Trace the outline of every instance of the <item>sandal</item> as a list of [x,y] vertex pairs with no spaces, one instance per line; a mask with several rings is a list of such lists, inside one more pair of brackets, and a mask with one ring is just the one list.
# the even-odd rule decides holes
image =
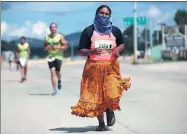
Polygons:
[[99,124],[99,125],[96,129],[96,131],[106,131],[106,127],[104,122],[100,123]]
[[113,110],[108,109],[106,110],[107,122],[107,126],[113,126],[115,123],[115,115]]
[[23,77],[20,82],[20,83],[24,83],[22,82],[26,81],[26,77]]
[[23,83],[24,81],[24,79],[21,79],[20,83]]

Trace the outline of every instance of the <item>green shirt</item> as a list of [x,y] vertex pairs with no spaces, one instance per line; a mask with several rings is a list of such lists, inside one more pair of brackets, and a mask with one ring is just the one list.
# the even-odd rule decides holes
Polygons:
[[27,52],[29,45],[28,43],[24,43],[23,45],[19,43],[17,46],[18,46],[19,54],[19,58],[28,58],[28,50]]
[[[48,34],[45,39],[45,42],[49,45],[51,46],[56,45],[60,45],[61,47],[62,43],[61,45],[60,40],[62,36],[62,35],[57,33],[53,38],[51,35],[52,34]],[[63,51],[61,50],[48,50],[48,56],[53,57],[56,59],[61,60],[63,59]]]
[[9,61],[13,61],[14,57],[13,54],[10,54],[9,57]]

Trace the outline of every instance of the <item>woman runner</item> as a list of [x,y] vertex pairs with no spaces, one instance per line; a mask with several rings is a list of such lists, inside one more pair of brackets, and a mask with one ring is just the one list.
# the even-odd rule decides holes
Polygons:
[[107,5],[102,5],[97,9],[95,17],[93,24],[84,29],[81,35],[79,46],[80,54],[88,57],[85,65],[82,77],[81,84],[80,98],[76,106],[72,106],[72,114],[83,117],[97,117],[99,124],[96,130],[98,131],[102,131],[106,130],[104,119],[104,113],[106,110],[107,120],[107,126],[112,126],[115,122],[115,116],[113,110],[120,110],[119,101],[125,88],[127,90],[130,86],[130,77],[122,79],[120,72],[119,63],[117,59],[120,53],[124,50],[125,46],[121,31],[117,27],[113,26],[110,20],[111,14],[111,10]]
[[27,78],[26,79],[28,68],[28,64],[27,66],[28,62],[28,59],[30,55],[30,49],[29,45],[26,41],[26,38],[25,37],[21,37],[20,39],[20,43],[17,45],[16,52],[16,57],[19,58],[19,62],[21,66],[21,83],[23,83]]
[[9,64],[9,70],[12,70],[13,67],[12,66],[13,60],[14,62],[14,57],[13,53],[10,53],[8,58]]
[[15,61],[17,72],[19,70],[20,64],[18,57],[15,56]]
[[53,23],[51,23],[50,28],[51,33],[46,36],[44,46],[44,50],[47,51],[48,51],[48,59],[47,57],[49,67],[51,72],[51,80],[53,88],[52,96],[53,94],[53,96],[57,94],[56,85],[56,75],[58,79],[58,89],[60,90],[62,88],[61,81],[61,76],[60,71],[63,57],[62,52],[62,51],[67,49],[67,43],[63,36],[61,34],[57,33],[57,24]]

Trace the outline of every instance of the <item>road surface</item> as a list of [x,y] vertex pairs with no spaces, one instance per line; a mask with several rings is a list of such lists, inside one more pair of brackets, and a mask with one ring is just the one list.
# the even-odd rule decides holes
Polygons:
[[[97,124],[96,118],[82,118],[71,115],[71,111],[70,107],[77,103],[79,95],[80,80],[84,64],[67,64],[62,66],[62,74],[63,88],[56,97],[50,95],[52,89],[50,81],[50,75],[47,64],[43,63],[29,65],[28,81],[22,84],[19,83],[20,77],[20,73],[15,71],[8,71],[8,65],[4,63],[2,66],[1,75],[1,130],[2,134],[52,134],[75,133],[83,133],[92,134],[99,133],[94,130]],[[123,134],[187,134],[187,62],[160,63],[148,65],[131,65],[121,62],[121,73],[125,76],[127,75],[131,77],[132,86],[123,96],[120,103],[121,105],[121,111],[116,111],[116,115],[117,121],[114,127],[111,128],[111,131],[101,132],[112,134],[116,133]]]

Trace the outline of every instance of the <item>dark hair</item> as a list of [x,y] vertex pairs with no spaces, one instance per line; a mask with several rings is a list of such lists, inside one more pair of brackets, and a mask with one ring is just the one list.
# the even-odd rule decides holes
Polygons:
[[23,36],[19,39],[22,40],[22,39],[26,40],[27,39]]
[[103,8],[107,8],[109,10],[110,16],[112,13],[112,11],[109,6],[105,5],[102,5],[99,7],[98,8],[96,11],[95,17],[97,15],[99,11]]
[[51,29],[51,26],[54,24],[57,28],[57,24],[53,22],[53,23],[50,24],[49,29]]

